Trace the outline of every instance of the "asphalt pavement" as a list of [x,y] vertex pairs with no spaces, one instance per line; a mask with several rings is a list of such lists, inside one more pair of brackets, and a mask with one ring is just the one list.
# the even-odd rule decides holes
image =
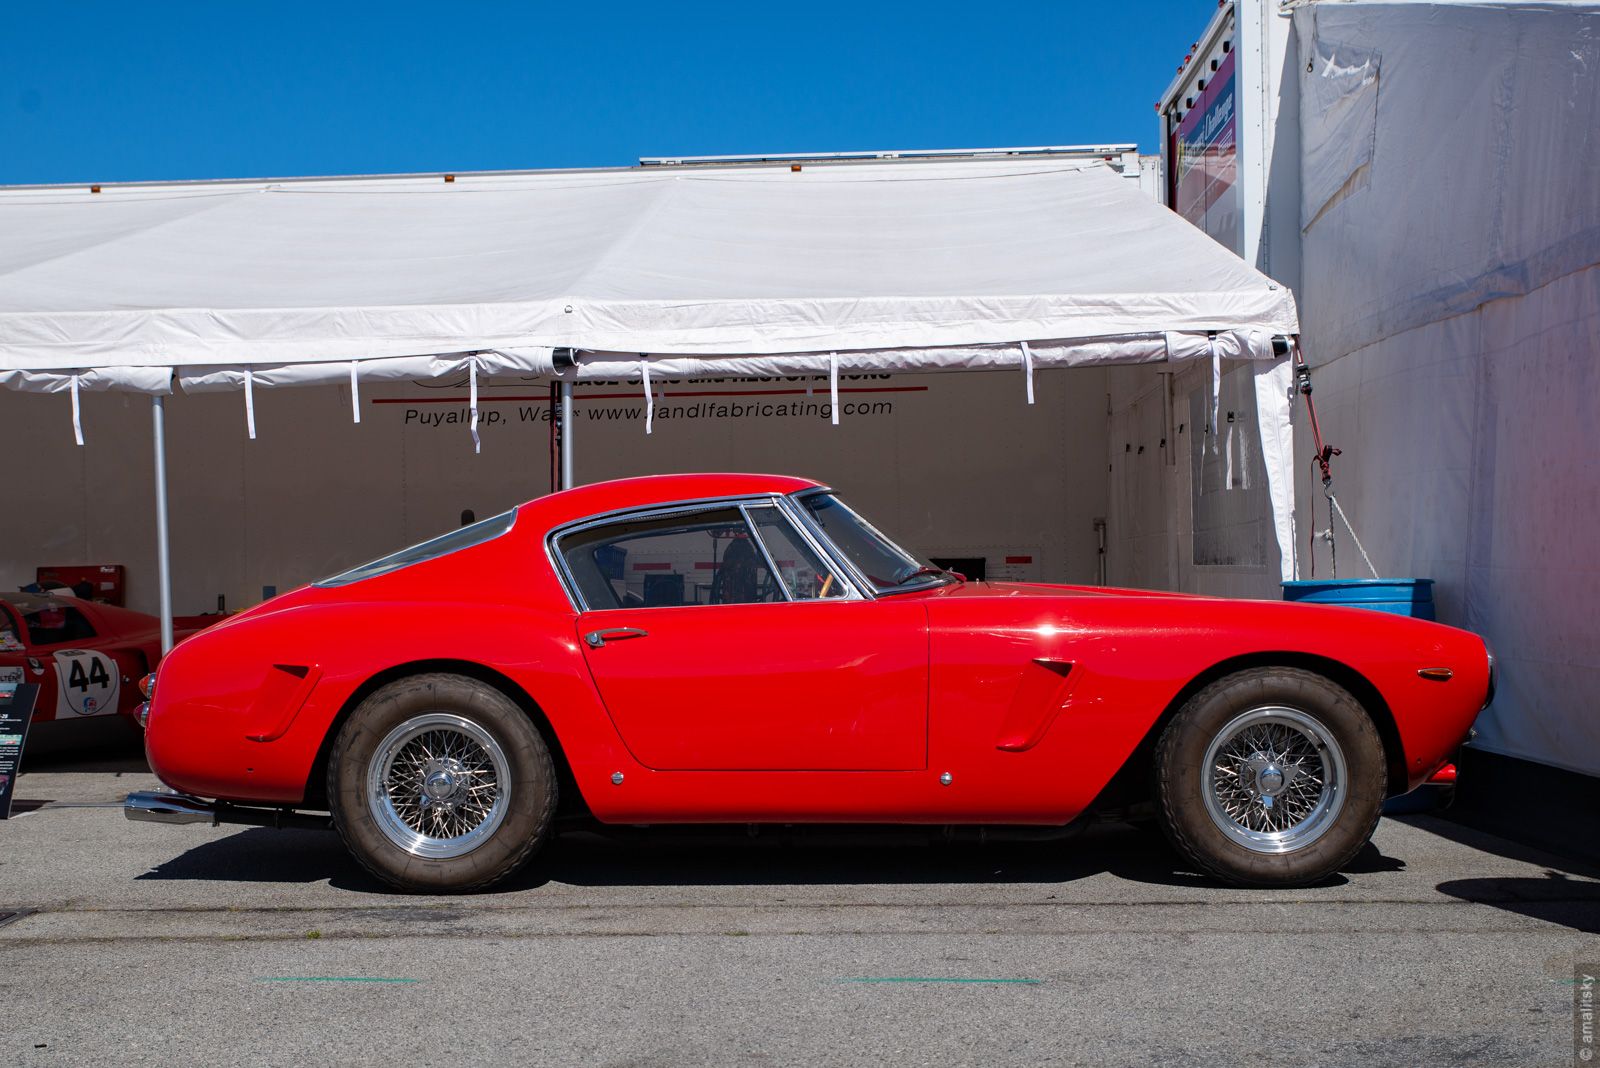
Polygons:
[[79,757],[38,757],[19,780],[17,812],[0,829],[0,982],[10,1008],[0,1054],[21,1065],[119,1064],[981,1065],[1560,1065],[1574,1062],[1574,966],[1600,963],[1600,872],[1426,815],[1383,820],[1372,846],[1327,886],[1286,892],[1229,890],[1188,873],[1155,835],[1112,825],[1067,842],[932,845],[921,832],[836,836],[654,834],[636,842],[568,834],[509,886],[470,898],[386,893],[349,860],[333,833],[127,823],[120,797],[157,784],[126,744]]

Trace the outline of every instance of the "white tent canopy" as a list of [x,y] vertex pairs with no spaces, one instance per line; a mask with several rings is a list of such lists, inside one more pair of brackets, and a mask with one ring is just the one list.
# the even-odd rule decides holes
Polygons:
[[[996,363],[976,347],[1009,346],[1028,340],[1044,364],[1207,356],[1213,330],[1227,355],[1272,357],[1270,337],[1298,332],[1292,295],[1156,204],[1100,161],[1044,159],[754,168],[665,168],[441,178],[313,180],[0,191],[0,371],[12,387],[41,388],[53,373],[92,373],[95,384],[148,385],[128,368],[170,367],[199,382],[211,371],[482,352],[523,371],[547,372],[549,348],[739,361],[744,370],[760,374],[760,356],[841,351],[876,353],[873,369],[917,370]],[[674,359],[671,374],[694,366]]]
[[998,157],[994,159],[719,167],[659,167],[600,171],[0,189],[0,383],[15,389],[72,393],[91,388],[167,393],[174,376],[185,390],[228,389],[461,373],[553,374],[555,349],[577,352],[562,380],[823,373],[1051,367],[1232,357],[1258,360],[1262,427],[1286,576],[1292,565],[1287,363],[1282,340],[1299,333],[1293,296],[1145,194],[1099,159]]

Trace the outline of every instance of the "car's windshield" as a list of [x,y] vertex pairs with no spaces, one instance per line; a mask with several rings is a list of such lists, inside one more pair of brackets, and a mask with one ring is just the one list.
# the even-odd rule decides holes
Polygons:
[[897,545],[831,493],[815,493],[798,498],[801,504],[829,539],[880,592],[903,591],[945,581],[949,575]]

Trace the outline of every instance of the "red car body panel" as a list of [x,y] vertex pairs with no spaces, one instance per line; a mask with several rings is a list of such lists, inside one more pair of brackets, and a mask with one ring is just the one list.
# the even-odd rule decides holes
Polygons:
[[[635,508],[748,495],[783,495],[819,488],[808,480],[761,475],[682,475],[604,483],[555,494],[521,506],[511,531],[487,542],[343,586],[302,588],[200,633],[172,652],[160,670],[146,737],[151,764],[166,783],[187,793],[245,803],[301,805],[320,753],[355,698],[395,674],[451,667],[488,674],[544,715],[590,812],[605,822],[895,822],[1063,824],[1084,811],[1195,680],[1238,663],[1329,664],[1380,696],[1376,718],[1393,717],[1397,791],[1419,785],[1455,752],[1490,688],[1486,650],[1479,637],[1453,628],[1364,610],[1067,586],[965,583],[862,600],[610,609],[579,614],[551,563],[546,535],[567,523]],[[589,647],[583,635],[616,627],[642,628],[649,637]],[[1424,680],[1419,668],[1450,668],[1447,682]]]

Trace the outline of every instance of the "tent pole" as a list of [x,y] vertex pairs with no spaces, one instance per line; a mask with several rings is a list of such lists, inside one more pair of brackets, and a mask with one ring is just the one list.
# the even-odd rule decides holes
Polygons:
[[573,407],[573,382],[563,380],[560,384],[560,466],[561,488],[568,489],[574,487],[574,432]]
[[164,396],[155,393],[152,397],[152,406],[157,530],[157,544],[161,647],[164,656],[173,647],[173,623],[171,589],[168,514],[164,428]]

